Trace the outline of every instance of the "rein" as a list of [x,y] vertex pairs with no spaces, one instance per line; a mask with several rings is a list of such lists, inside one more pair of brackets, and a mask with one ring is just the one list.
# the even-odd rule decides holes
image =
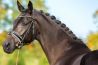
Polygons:
[[30,29],[34,29],[32,31],[33,35],[35,35],[35,29],[34,31],[35,25],[34,26],[35,18],[34,20],[32,16],[20,16],[18,17],[23,17],[27,18],[28,17],[33,19],[30,26],[28,28],[26,33],[23,37],[17,33],[18,32],[13,31],[7,34],[9,35],[13,35],[11,36],[18,40],[19,43],[16,44],[16,47],[19,49],[23,46],[24,42],[23,42],[25,38],[28,34],[30,31]]
[[18,50],[17,54],[16,61],[15,65],[18,65],[19,59],[20,50]]

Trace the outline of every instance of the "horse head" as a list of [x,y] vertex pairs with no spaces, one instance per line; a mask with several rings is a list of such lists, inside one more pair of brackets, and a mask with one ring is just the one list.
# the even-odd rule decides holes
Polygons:
[[32,42],[35,38],[36,34],[35,35],[34,23],[35,19],[32,17],[33,13],[33,6],[31,2],[32,1],[29,1],[28,6],[28,7],[26,10],[19,2],[18,0],[17,2],[18,8],[20,12],[20,14],[14,22],[13,24],[13,28],[11,32],[8,33],[8,36],[6,40],[3,45],[4,51],[8,53],[12,53],[15,49],[20,48],[27,43],[28,43]]

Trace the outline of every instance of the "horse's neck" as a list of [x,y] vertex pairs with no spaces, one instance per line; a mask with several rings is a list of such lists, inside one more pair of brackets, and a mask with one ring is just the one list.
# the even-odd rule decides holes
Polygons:
[[[73,41],[71,37],[70,38],[68,34],[66,34],[66,33],[59,25],[57,26],[58,25],[54,22],[55,21],[50,18],[48,17],[50,16],[45,16],[45,15],[40,13],[39,15],[39,13],[37,14],[38,22],[37,23],[38,29],[40,33],[37,37],[38,41],[39,40],[42,47],[51,65],[55,65],[57,61],[59,61],[62,57],[66,57],[64,56],[69,53],[72,54],[73,52],[73,50],[72,49],[76,47],[77,45],[78,47],[78,44],[73,45],[75,44],[73,42],[73,44],[68,41]],[[82,44],[79,44],[79,46],[80,45]],[[85,52],[84,50],[83,52]]]

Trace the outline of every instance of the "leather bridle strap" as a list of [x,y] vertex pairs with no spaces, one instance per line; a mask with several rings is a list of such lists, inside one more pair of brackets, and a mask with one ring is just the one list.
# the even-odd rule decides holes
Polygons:
[[14,36],[15,40],[16,38],[19,43],[16,44],[17,49],[18,48],[21,48],[23,46],[22,37],[19,35],[14,31],[11,32],[11,34],[13,38]]

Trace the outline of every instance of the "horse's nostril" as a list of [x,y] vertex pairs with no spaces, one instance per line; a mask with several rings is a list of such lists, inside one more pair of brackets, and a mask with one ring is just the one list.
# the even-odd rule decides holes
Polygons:
[[9,48],[10,44],[9,42],[4,45],[8,48]]

